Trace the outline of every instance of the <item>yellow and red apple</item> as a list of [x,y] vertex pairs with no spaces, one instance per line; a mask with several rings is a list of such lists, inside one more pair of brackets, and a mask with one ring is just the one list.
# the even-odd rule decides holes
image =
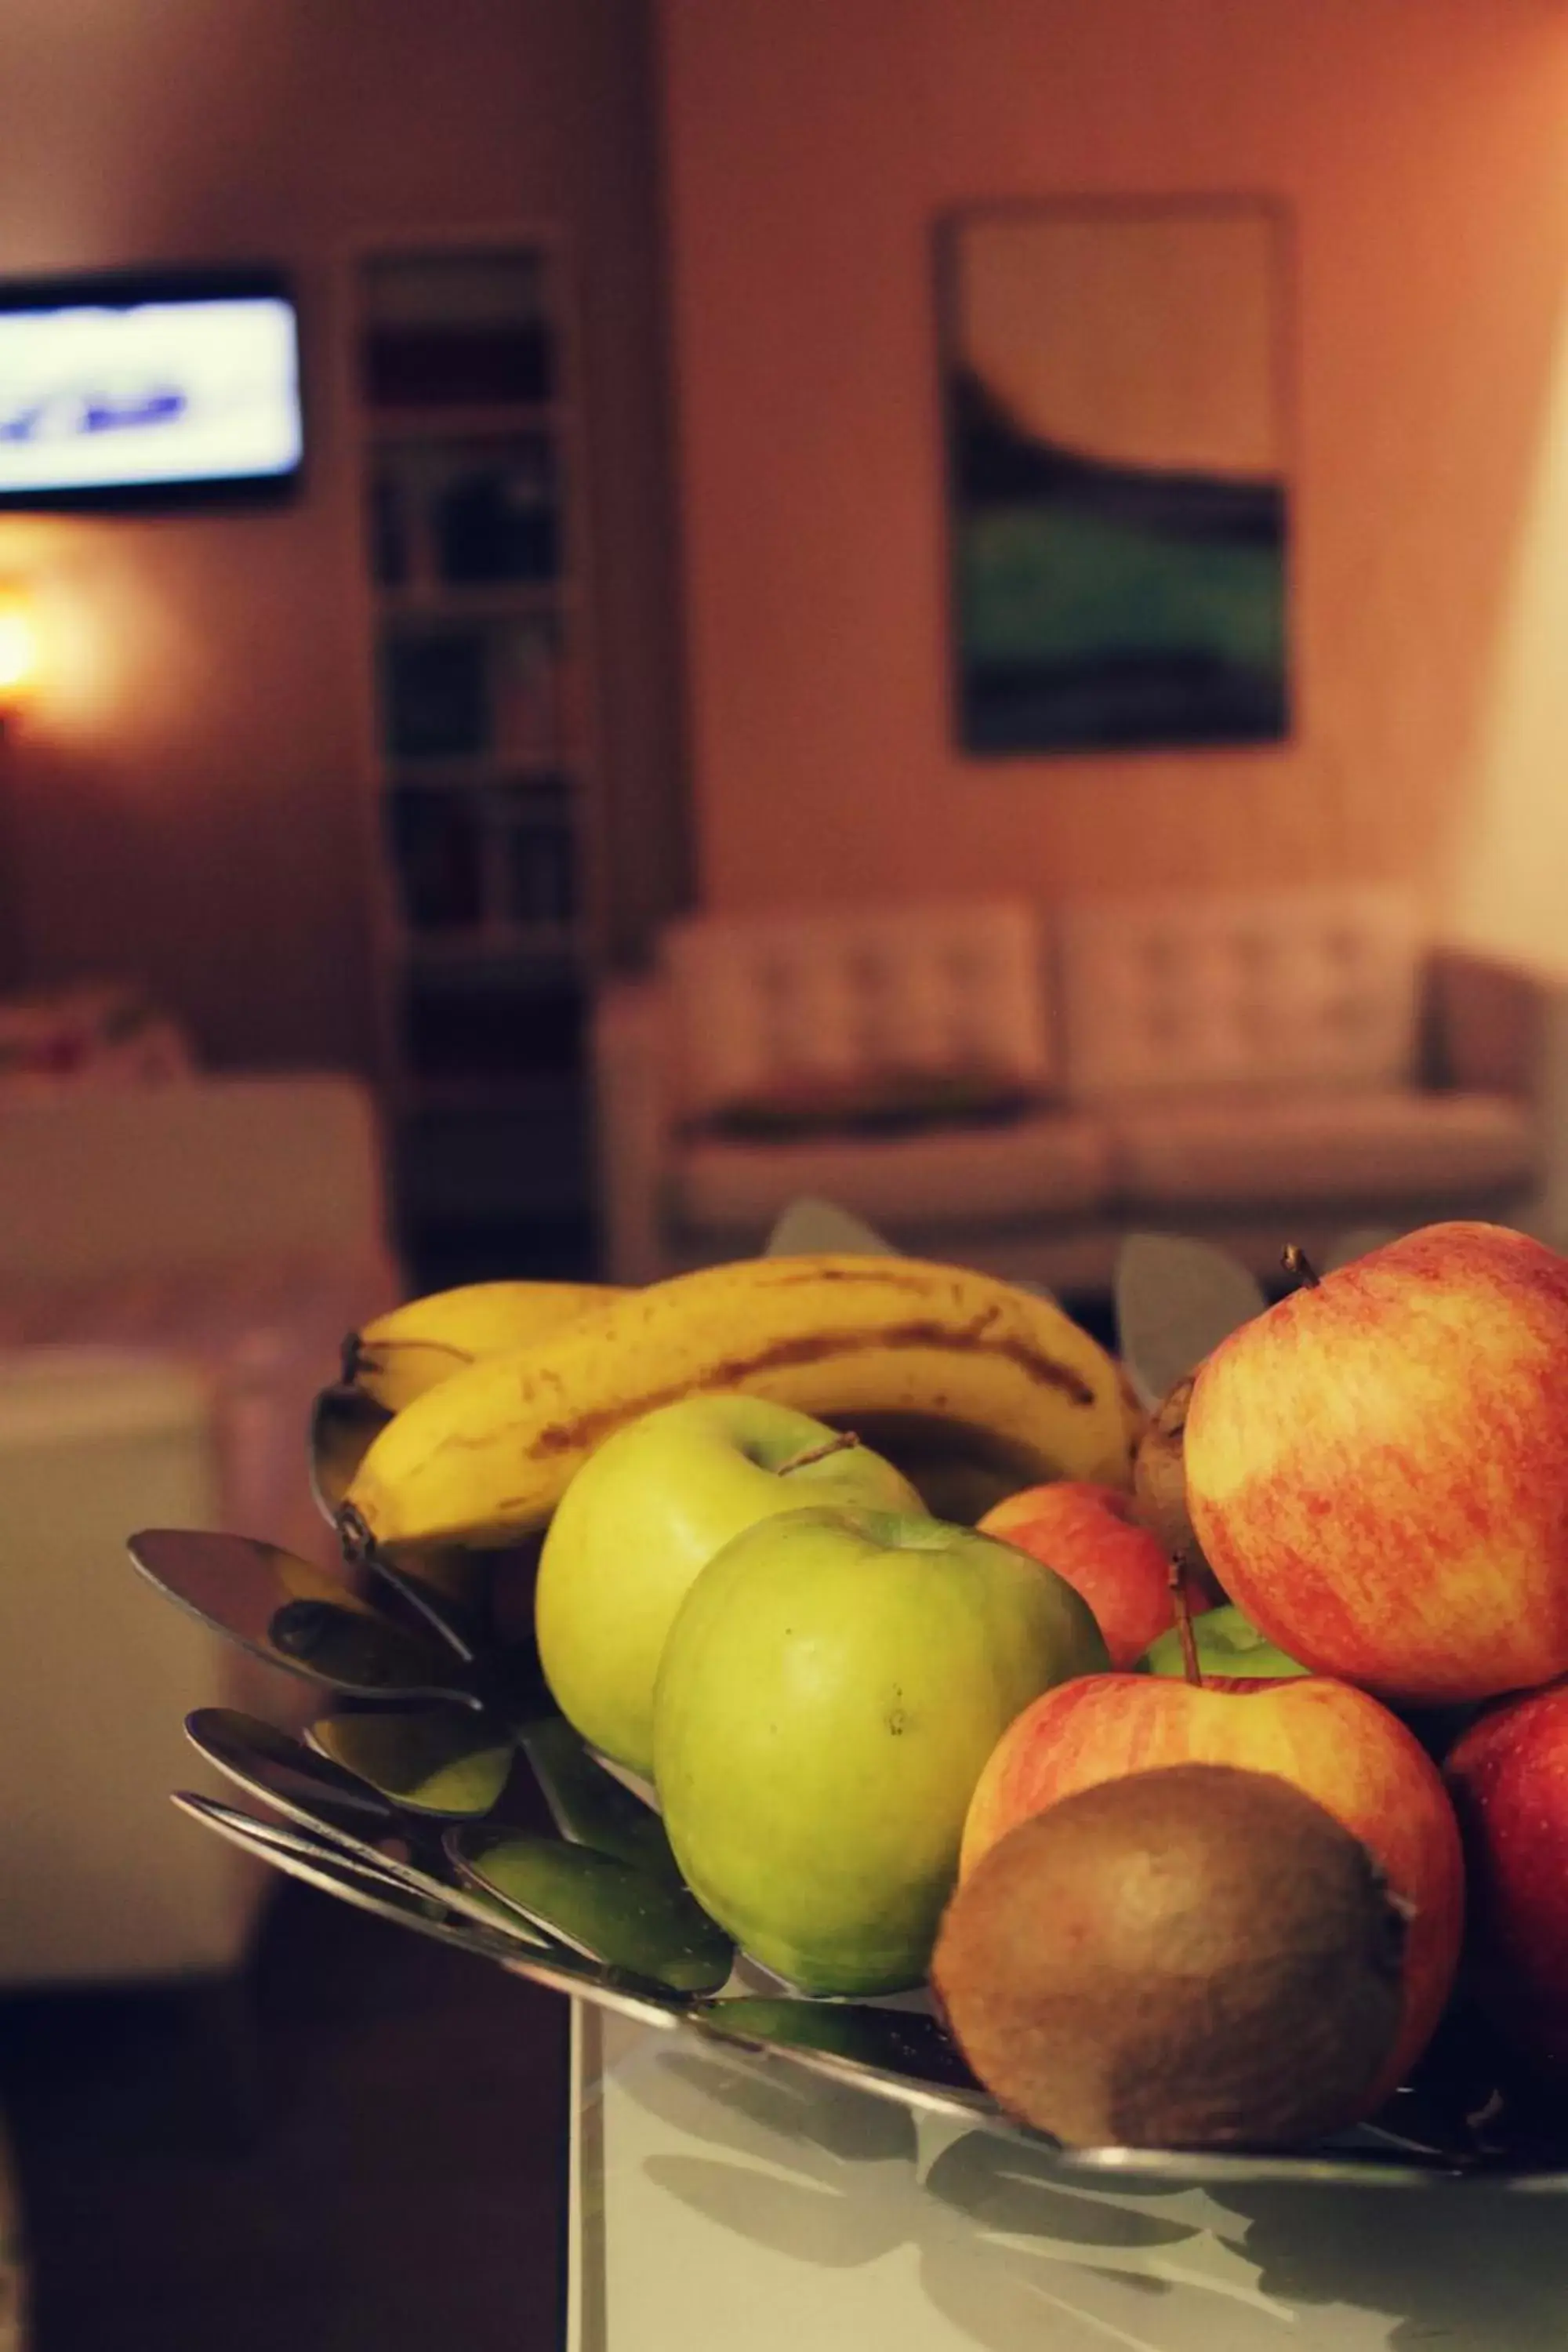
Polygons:
[[[1000,1500],[978,1522],[979,1530],[1009,1542],[1056,1570],[1087,1601],[1099,1624],[1114,1667],[1131,1667],[1173,1622],[1170,1559],[1156,1537],[1135,1517],[1131,1497],[1115,1489],[1089,1481],[1063,1480],[1033,1486]],[[1194,1577],[1182,1580],[1189,1611],[1195,1615],[1210,1607],[1209,1596]]]
[[1370,1695],[1326,1678],[1307,1677],[1220,1690],[1151,1675],[1114,1674],[1087,1675],[1050,1690],[1026,1708],[1004,1734],[982,1772],[969,1806],[961,1851],[961,1875],[966,1876],[1002,1836],[1062,1798],[1129,1773],[1188,1763],[1221,1764],[1275,1774],[1314,1799],[1370,1850],[1411,1915],[1404,1959],[1406,2014],[1385,2086],[1391,2090],[1426,2047],[1450,1994],[1463,1935],[1464,1876],[1458,1828],[1438,1770],[1410,1731]]
[[1184,1433],[1186,1496],[1199,1542],[1229,1596],[1264,1634],[1309,1667],[1416,1706],[1470,1701],[1537,1685],[1568,1671],[1568,1258],[1521,1233],[1479,1222],[1450,1222],[1409,1234],[1300,1289],[1222,1340],[1196,1373]]
[[1559,1684],[1494,1706],[1456,1741],[1443,1769],[1459,1819],[1471,1893],[1467,1975],[1479,2006],[1506,2041],[1558,2081],[1568,2074],[1568,1685]]

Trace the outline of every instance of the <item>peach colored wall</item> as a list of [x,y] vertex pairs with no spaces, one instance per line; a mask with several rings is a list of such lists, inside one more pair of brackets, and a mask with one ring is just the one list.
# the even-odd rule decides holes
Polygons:
[[[688,578],[692,729],[701,877],[707,900],[728,908],[878,891],[899,897],[1018,886],[1043,897],[1192,883],[1407,874],[1464,902],[1468,929],[1508,940],[1520,830],[1482,887],[1466,883],[1500,771],[1534,810],[1568,761],[1568,472],[1558,466],[1557,531],[1521,592],[1516,576],[1549,426],[1568,436],[1568,393],[1553,413],[1551,372],[1568,268],[1568,8],[1544,0],[662,0]],[[963,201],[1072,193],[1263,190],[1294,207],[1295,739],[1281,748],[988,761],[958,756],[948,735],[943,534],[930,246],[934,217]],[[1552,830],[1568,879],[1568,814]],[[1524,711],[1530,773],[1513,773]]]
[[615,803],[656,839],[628,873],[616,920],[635,929],[645,900],[669,894],[673,827],[652,822],[667,786],[673,706],[657,365],[660,325],[650,220],[652,168],[641,0],[9,0],[0,13],[0,224],[6,271],[243,255],[289,267],[303,297],[311,438],[308,495],[288,510],[247,519],[0,520],[0,571],[35,583],[57,662],[28,722],[0,755],[11,868],[11,961],[41,977],[94,970],[137,971],[163,990],[221,1060],[367,1062],[374,1044],[369,880],[373,818],[362,778],[370,684],[357,600],[357,489],[343,434],[337,302],[341,256],[374,236],[561,219],[574,234],[579,262],[596,513],[615,540],[599,614],[609,683],[607,747]]

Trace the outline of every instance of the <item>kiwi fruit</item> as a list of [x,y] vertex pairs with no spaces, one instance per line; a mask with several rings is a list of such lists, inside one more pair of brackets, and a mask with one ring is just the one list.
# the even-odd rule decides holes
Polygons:
[[1003,1836],[951,1898],[934,1949],[932,1986],[965,2060],[1001,2105],[1026,2122],[1071,2146],[1281,2148],[1312,2142],[1362,2119],[1378,2102],[1403,2019],[1405,1914],[1367,1849],[1310,1796],[1273,1774],[1194,1763],[1126,1775],[1065,1798]]

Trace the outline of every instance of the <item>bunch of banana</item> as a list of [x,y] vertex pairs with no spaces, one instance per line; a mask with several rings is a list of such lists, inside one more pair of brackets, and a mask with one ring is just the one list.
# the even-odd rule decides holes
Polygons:
[[441,1382],[475,1363],[523,1348],[561,1328],[586,1310],[626,1295],[608,1286],[588,1283],[497,1280],[447,1289],[403,1304],[365,1325],[344,1343],[343,1382],[394,1414]]
[[664,1402],[696,1392],[742,1391],[775,1400],[854,1431],[899,1458],[899,1437],[974,1453],[996,1465],[999,1491],[1064,1475],[1127,1486],[1136,1427],[1119,1365],[1057,1305],[983,1273],[900,1256],[821,1255],[743,1260],[672,1278],[605,1301],[521,1348],[460,1370],[401,1410],[372,1443],[349,1486],[340,1521],[346,1543],[505,1545],[545,1523],[575,1470],[611,1432]]

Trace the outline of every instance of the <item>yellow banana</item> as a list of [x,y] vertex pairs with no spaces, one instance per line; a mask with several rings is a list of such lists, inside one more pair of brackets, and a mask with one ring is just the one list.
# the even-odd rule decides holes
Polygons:
[[350,1484],[340,1522],[349,1543],[505,1545],[545,1522],[576,1468],[610,1433],[658,1405],[689,1394],[739,1391],[773,1399],[857,1431],[885,1451],[893,1433],[983,1454],[1014,1487],[1060,1475],[1129,1485],[1131,1443],[1120,1367],[1058,1306],[985,1274],[898,1256],[823,1255],[741,1261],[674,1277],[597,1307],[524,1349],[473,1365],[405,1408],[374,1439]]
[[626,1295],[608,1286],[582,1282],[499,1280],[453,1287],[405,1303],[367,1324],[344,1344],[344,1381],[393,1413],[477,1361],[521,1349],[558,1329],[585,1310]]

